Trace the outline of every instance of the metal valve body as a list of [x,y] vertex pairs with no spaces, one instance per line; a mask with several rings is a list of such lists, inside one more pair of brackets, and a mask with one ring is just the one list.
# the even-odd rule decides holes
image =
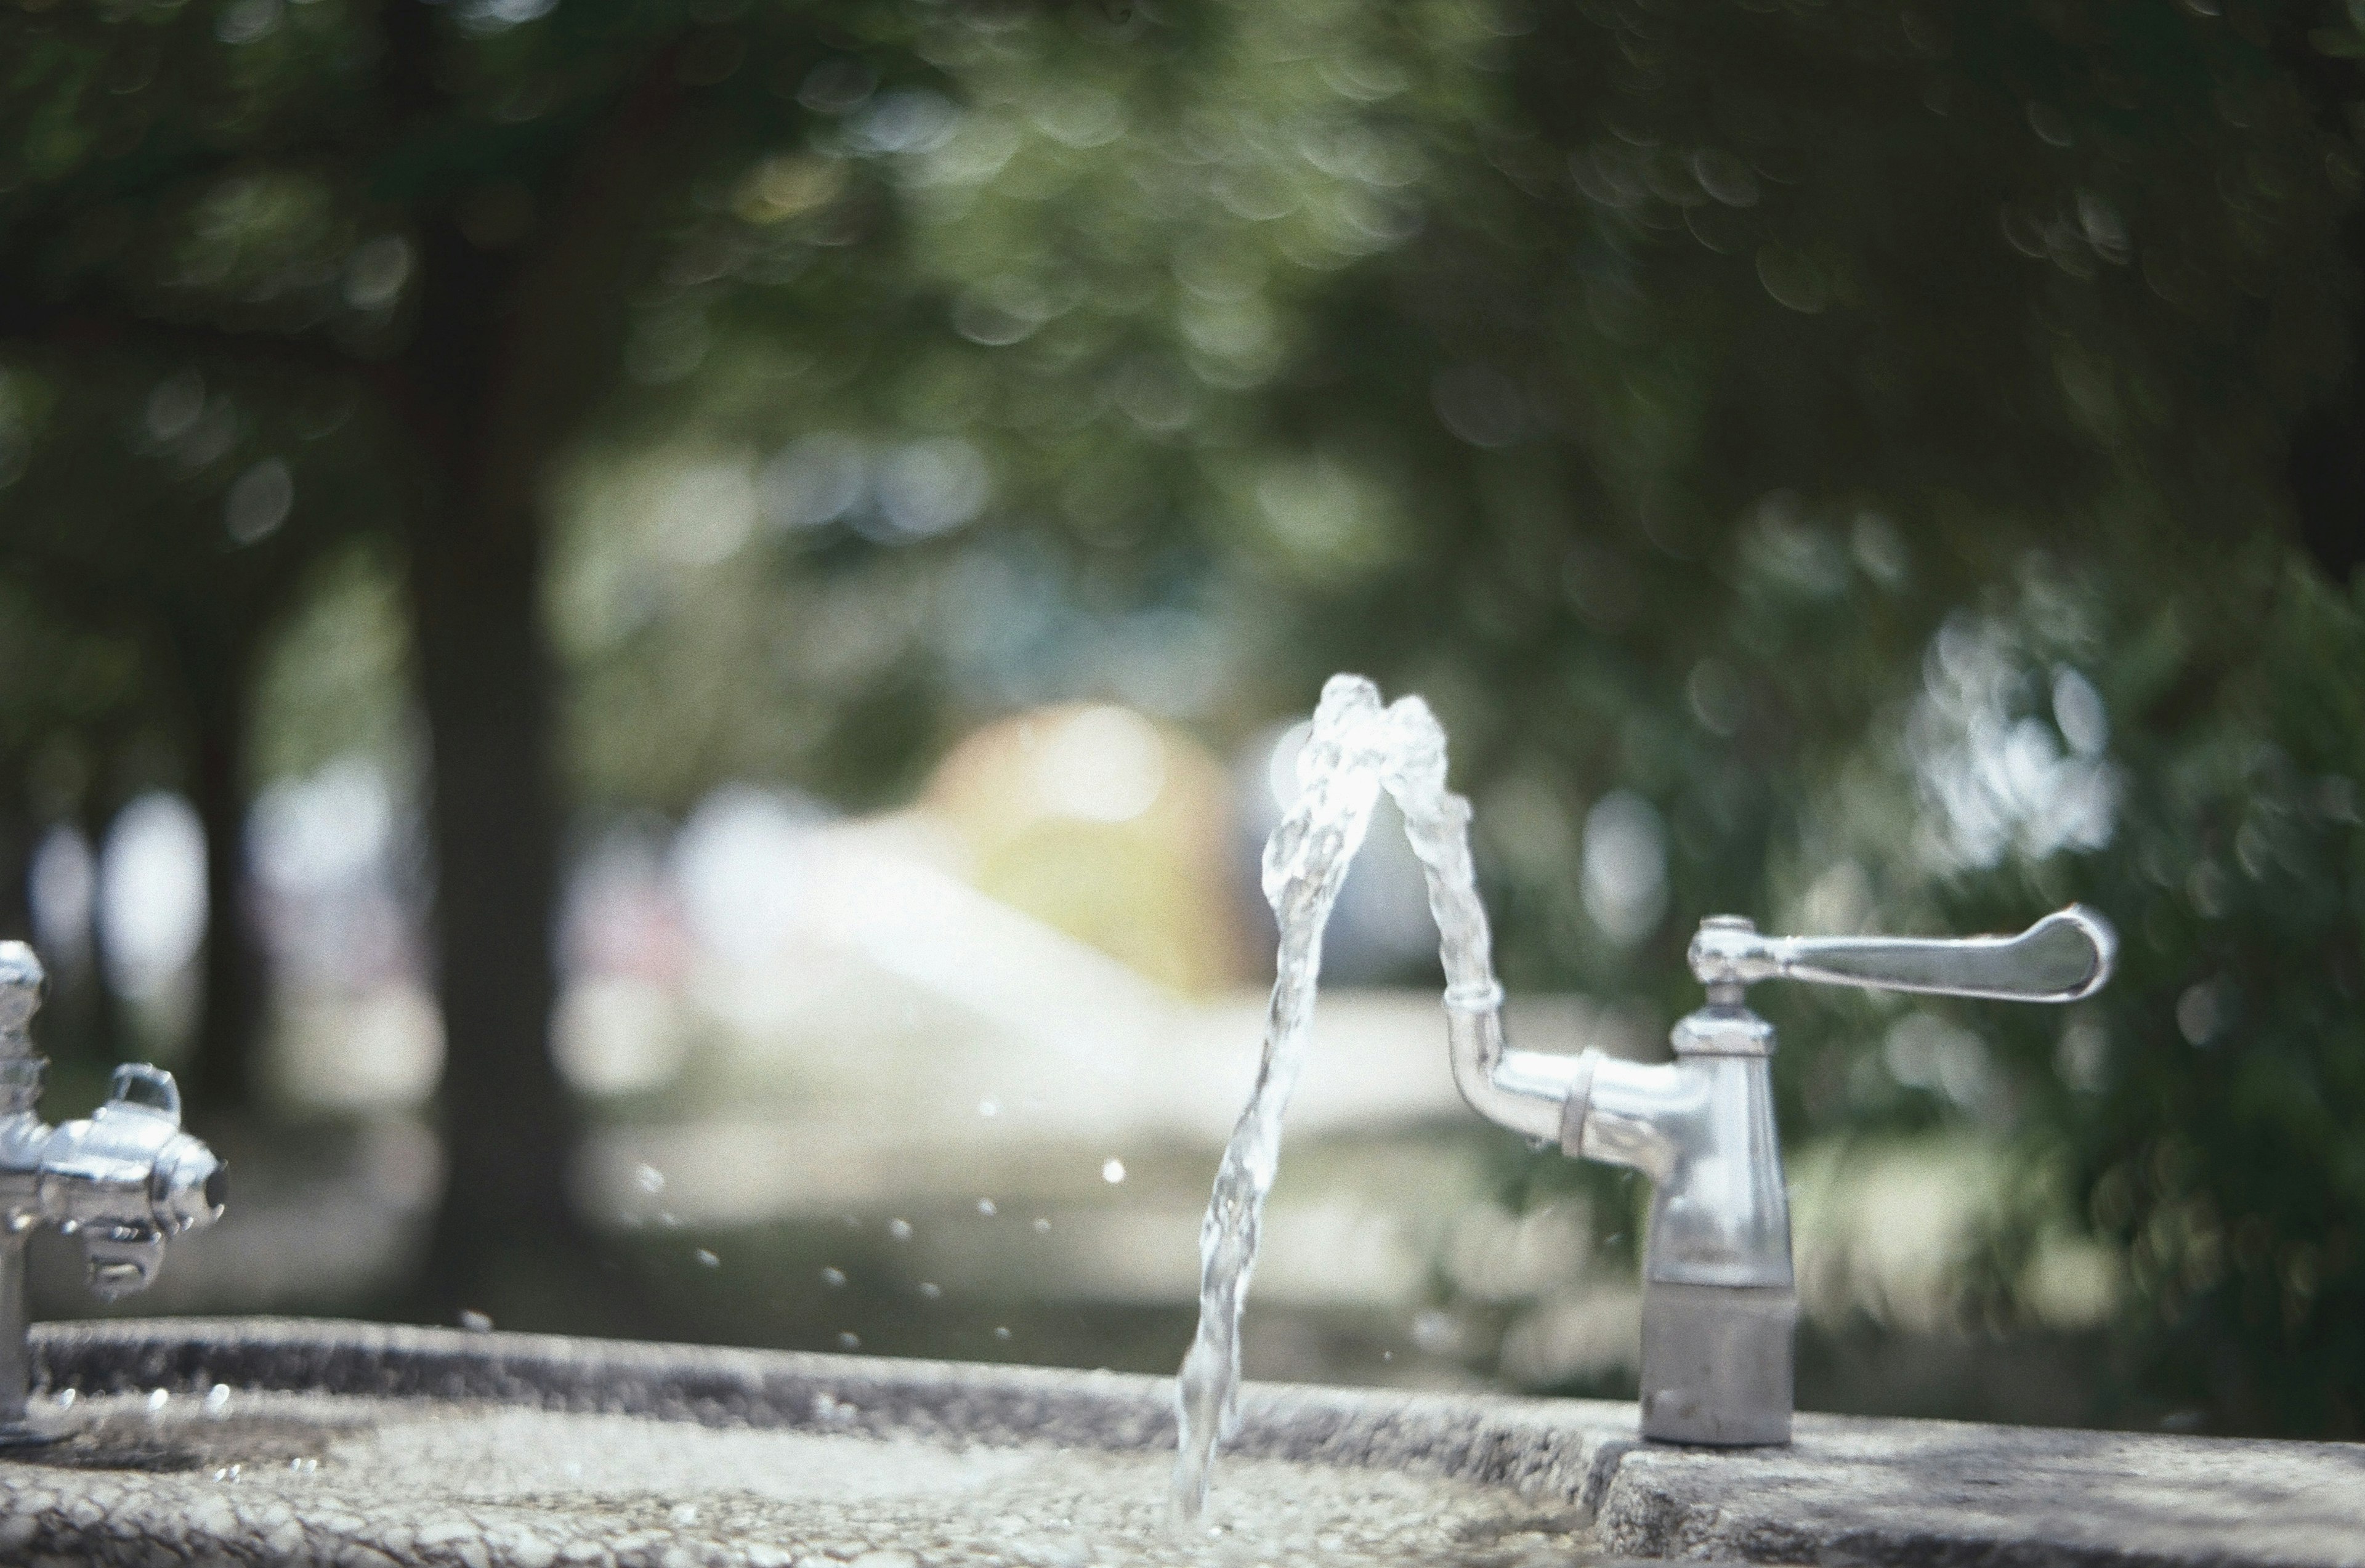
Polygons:
[[1793,1406],[1793,1331],[1797,1311],[1788,1211],[1769,1076],[1775,1030],[1743,1004],[1746,984],[1779,977],[1879,989],[2021,1001],[2069,1002],[2093,993],[2110,976],[2116,937],[2098,914],[2073,905],[2016,936],[1956,939],[1765,938],[1746,920],[1723,915],[1704,921],[1688,954],[1709,1003],[1676,1025],[1672,1062],[1642,1064],[1592,1051],[1556,1057],[1508,1048],[1499,1025],[1499,996],[1445,999],[1456,1082],[1480,1114],[1534,1137],[1556,1139],[1565,1153],[1637,1170],[1653,1181],[1653,1197],[1642,1269],[1641,1429],[1646,1438],[1702,1444],[1747,1445],[1788,1442]]
[[45,1225],[81,1238],[94,1293],[110,1301],[151,1283],[170,1237],[214,1223],[226,1204],[226,1168],[204,1143],[182,1130],[179,1093],[170,1072],[144,1064],[125,1064],[115,1070],[107,1100],[88,1117],[52,1127],[40,1120],[37,1108],[47,1066],[30,1044],[29,1023],[41,1000],[44,976],[39,959],[24,943],[0,943],[0,1446],[43,1440],[25,1426],[28,1375],[24,1258],[31,1230]]

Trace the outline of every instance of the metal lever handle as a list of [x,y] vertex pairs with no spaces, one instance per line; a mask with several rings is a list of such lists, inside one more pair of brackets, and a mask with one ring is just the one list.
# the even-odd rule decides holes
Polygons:
[[147,1063],[127,1063],[118,1065],[112,1073],[106,1103],[111,1105],[130,1105],[168,1117],[177,1128],[182,1120],[182,1103],[173,1073]]
[[1745,920],[1719,916],[1704,921],[1689,949],[1693,973],[1709,987],[1738,990],[1758,980],[1784,978],[1873,989],[2012,1001],[2068,1002],[2096,992],[2111,975],[2117,944],[2116,933],[2100,914],[2079,904],[2045,917],[2018,935],[1944,939],[1871,937],[1765,937]]

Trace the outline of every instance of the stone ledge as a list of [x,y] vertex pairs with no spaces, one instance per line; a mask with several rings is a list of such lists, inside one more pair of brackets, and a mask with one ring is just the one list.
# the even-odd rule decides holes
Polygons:
[[[1386,1471],[1511,1490],[1565,1518],[1568,1551],[1786,1562],[2193,1568],[2365,1568],[2365,1447],[2201,1439],[1802,1416],[1789,1449],[1723,1451],[1641,1443],[1631,1406],[1600,1403],[1253,1385],[1234,1455],[1357,1471]],[[36,1330],[36,1375],[44,1387],[93,1393],[237,1388],[497,1404],[745,1428],[947,1440],[981,1448],[1056,1447],[1133,1454],[1171,1444],[1171,1384],[1141,1376],[286,1320],[90,1322]]]

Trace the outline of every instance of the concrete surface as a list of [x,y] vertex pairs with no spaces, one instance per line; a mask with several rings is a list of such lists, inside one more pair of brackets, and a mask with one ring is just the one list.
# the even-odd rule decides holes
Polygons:
[[0,1464],[0,1562],[56,1563],[609,1564],[654,1568],[1004,1563],[1064,1568],[1100,1562],[1431,1563],[1516,1568],[1638,1556],[1906,1564],[2365,1564],[2365,1448],[1801,1417],[1790,1449],[1722,1453],[1639,1443],[1627,1406],[1251,1385],[1242,1433],[1218,1466],[1212,1533],[1178,1534],[1161,1511],[1171,1423],[1165,1381],[1109,1374],[559,1339],[331,1323],[240,1320],[84,1324],[38,1331],[39,1418],[61,1441]]

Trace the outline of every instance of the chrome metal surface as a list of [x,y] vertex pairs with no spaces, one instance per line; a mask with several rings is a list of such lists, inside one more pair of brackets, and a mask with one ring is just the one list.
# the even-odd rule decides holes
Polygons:
[[1486,995],[1466,996],[1448,991],[1445,1000],[1451,1062],[1456,1085],[1471,1106],[1481,1114],[1531,1139],[1546,1142],[1559,1138],[1564,1108],[1578,1081],[1590,1073],[1594,1052],[1580,1056],[1508,1049],[1500,1020],[1502,994],[1498,987]]
[[1753,1288],[1788,1288],[1793,1282],[1789,1220],[1773,1113],[1767,1058],[1762,1056],[1694,1056],[1662,1064],[1641,1064],[1588,1052],[1593,1060],[1586,1095],[1567,1101],[1561,1140],[1566,1153],[1637,1170],[1652,1178],[1654,1191],[1642,1275],[1647,1282]]
[[2015,935],[1951,939],[1764,936],[1740,916],[1704,919],[1689,950],[1692,969],[1708,989],[1708,1003],[1674,1026],[1674,1061],[1643,1065],[1591,1050],[1571,1057],[1518,1051],[1506,1045],[1499,1018],[1500,993],[1446,996],[1453,1074],[1465,1099],[1485,1116],[1533,1138],[1557,1137],[1566,1154],[1637,1170],[1655,1186],[1644,1263],[1642,1419],[1645,1435],[1677,1441],[1737,1444],[1787,1442],[1789,1428],[1794,1281],[1787,1192],[1770,1091],[1774,1028],[1743,1003],[1747,985],[1776,978],[1963,997],[2060,1002],[2092,995],[2111,976],[2117,939],[2108,922],[2084,906],[2070,906]]
[[1711,1004],[1681,1019],[1671,1032],[1671,1045],[1677,1057],[1708,1056],[1767,1057],[1773,1053],[1776,1035],[1771,1024],[1737,1003]]
[[2107,981],[2113,965],[2118,938],[2107,921],[2083,905],[2073,905],[2042,919],[2017,935],[1942,939],[1857,936],[1766,937],[1735,916],[1704,920],[1689,949],[1694,975],[1709,987],[1744,986],[1767,979],[1786,978],[1865,988],[2000,1000],[2065,1002],[2089,997]]
[[1792,1340],[1797,1315],[1796,1293],[1788,1288],[1721,1288],[1645,1281],[1642,1304],[1640,1422],[1643,1437],[1664,1441],[1727,1446],[1756,1446],[1789,1442],[1794,1404]]
[[46,1224],[82,1239],[93,1292],[111,1301],[151,1282],[170,1237],[213,1223],[226,1202],[224,1166],[204,1143],[181,1130],[181,1101],[171,1073],[142,1063],[118,1067],[106,1100],[91,1116],[50,1127],[36,1111],[46,1064],[34,1053],[28,1025],[40,1002],[44,979],[39,960],[26,944],[0,942],[0,1449],[42,1440],[25,1422],[26,1368],[25,1249],[31,1229]]

